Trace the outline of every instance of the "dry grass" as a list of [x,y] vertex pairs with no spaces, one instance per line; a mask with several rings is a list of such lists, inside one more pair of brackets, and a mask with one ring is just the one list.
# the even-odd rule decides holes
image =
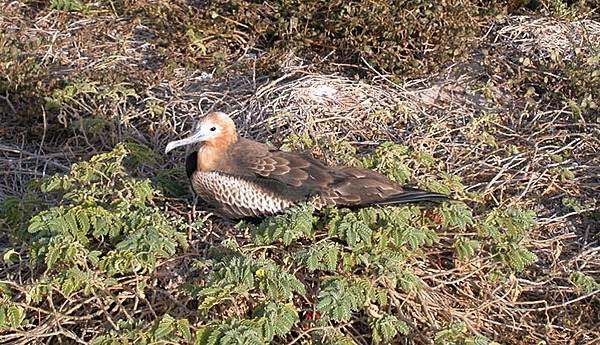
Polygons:
[[[442,268],[433,263],[422,264],[420,278],[426,288],[413,295],[397,295],[398,305],[404,300],[403,314],[416,328],[408,343],[428,343],[426,335],[417,335],[419,329],[440,327],[446,320],[464,321],[473,334],[482,334],[503,343],[592,344],[600,343],[600,289],[583,295],[568,280],[569,271],[581,271],[600,282],[600,226],[597,220],[581,214],[598,209],[600,190],[600,124],[574,120],[568,109],[550,109],[541,104],[533,105],[509,92],[505,81],[484,65],[482,56],[473,52],[471,59],[447,67],[443,73],[398,85],[366,64],[354,67],[371,71],[372,78],[357,79],[338,73],[322,72],[327,59],[316,64],[291,54],[282,59],[277,79],[259,75],[252,68],[258,56],[242,55],[231,58],[231,70],[217,76],[212,69],[176,68],[171,70],[153,41],[155,36],[143,25],[102,13],[77,19],[59,12],[36,11],[24,2],[1,2],[0,31],[21,43],[41,38],[44,42],[35,53],[51,68],[53,76],[96,76],[102,73],[117,84],[135,88],[139,98],[126,97],[119,103],[102,100],[95,103],[111,120],[95,135],[73,124],[99,115],[98,108],[68,107],[51,116],[40,110],[38,123],[26,123],[19,117],[17,95],[2,95],[0,166],[5,177],[0,183],[0,197],[22,194],[25,182],[31,178],[66,172],[71,163],[111,149],[118,141],[127,140],[142,143],[161,153],[167,141],[185,136],[202,113],[215,109],[231,112],[244,136],[279,143],[291,134],[304,134],[316,139],[326,137],[333,141],[347,140],[363,154],[382,141],[392,141],[435,156],[435,171],[457,174],[469,191],[483,193],[480,207],[519,206],[536,211],[539,226],[531,234],[531,247],[540,260],[520,274],[501,282],[490,282],[482,256],[465,263],[451,256],[445,246],[431,249],[430,256],[446,258],[450,263]],[[490,53],[498,66],[508,66],[515,57],[528,56],[547,59],[554,50],[567,60],[575,46],[598,47],[600,38],[600,23],[590,20],[568,23],[551,19],[522,16],[508,17],[491,25],[483,40],[490,51],[498,47],[499,54]],[[236,232],[229,224],[214,220],[205,234],[194,234],[190,251],[172,259],[160,271],[187,270],[190,256],[201,256],[212,241],[218,242]],[[2,333],[0,342],[36,343],[36,335],[56,331],[51,322],[53,315],[45,315],[47,327],[34,330],[28,338]],[[173,309],[172,305],[147,297],[149,312],[160,314]],[[568,196],[582,201],[584,210],[577,213],[561,201]],[[60,327],[63,337],[84,342],[71,331],[73,318]],[[192,220],[205,214],[194,209],[174,208],[169,211],[183,213]],[[169,167],[182,164],[183,153],[163,157]],[[165,283],[182,278],[166,273],[153,279]],[[186,297],[160,293],[161,299],[168,295],[177,306]],[[560,177],[561,168],[572,172],[573,178]],[[160,173],[149,168],[138,173],[143,176]],[[8,270],[0,275],[3,280],[18,273]],[[248,241],[244,234],[236,234],[242,244]],[[443,244],[452,234],[440,234]]]
[[563,21],[547,17],[515,16],[506,18],[498,23],[493,43],[509,44],[519,51],[540,59],[549,59],[553,52],[557,52],[562,59],[572,59],[575,55],[575,49],[579,48],[590,49],[587,53],[594,54],[593,49],[600,45],[600,23],[594,20],[588,19],[569,21]]

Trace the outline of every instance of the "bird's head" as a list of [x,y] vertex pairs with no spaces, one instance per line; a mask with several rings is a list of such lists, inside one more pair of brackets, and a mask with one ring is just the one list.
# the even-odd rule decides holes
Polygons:
[[184,139],[173,141],[168,143],[165,149],[165,154],[177,147],[197,143],[201,143],[205,146],[207,145],[217,147],[224,149],[236,141],[237,141],[237,135],[235,125],[232,119],[226,114],[219,112],[214,112],[205,116],[198,125],[195,131],[188,137]]

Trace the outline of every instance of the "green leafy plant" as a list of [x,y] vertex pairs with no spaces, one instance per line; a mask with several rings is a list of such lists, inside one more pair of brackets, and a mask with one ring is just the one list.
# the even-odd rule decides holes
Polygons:
[[[422,290],[424,284],[414,268],[423,263],[427,250],[440,242],[439,231],[445,228],[455,232],[453,246],[459,259],[467,259],[488,251],[498,262],[489,273],[519,271],[536,258],[526,247],[527,231],[534,226],[533,213],[516,208],[496,209],[476,216],[465,203],[453,202],[425,206],[369,207],[358,210],[326,208],[317,213],[310,202],[291,208],[282,214],[267,218],[258,224],[242,221],[236,229],[249,231],[253,242],[241,247],[235,241],[227,240],[210,249],[206,258],[197,261],[197,270],[207,270],[207,277],[200,282],[188,281],[185,285],[190,297],[197,302],[198,320],[195,334],[189,317],[177,318],[165,315],[154,319],[152,328],[144,330],[135,318],[114,324],[109,333],[95,338],[95,344],[107,344],[139,337],[145,343],[156,341],[179,341],[215,344],[265,344],[278,337],[286,338],[302,324],[298,310],[306,309],[298,301],[313,301],[311,322],[316,328],[307,332],[324,342],[349,342],[343,335],[348,325],[367,326],[374,341],[391,341],[400,334],[409,334],[409,326],[388,310],[400,293],[409,296]],[[153,155],[143,147],[123,144],[111,152],[74,165],[70,173],[32,182],[28,196],[18,201],[8,200],[2,204],[8,225],[16,226],[11,233],[14,239],[23,242],[32,261],[43,264],[43,274],[27,288],[27,300],[40,304],[57,290],[65,298],[105,293],[118,286],[124,277],[150,275],[159,260],[169,257],[184,244],[183,234],[177,231],[177,223],[168,219],[152,205],[156,193],[149,180],[136,180],[129,177],[125,167],[146,162]],[[399,146],[384,145],[361,160],[405,180],[411,172],[402,162],[416,157]],[[1,310],[5,327],[20,327],[25,311],[5,299]],[[44,210],[35,210],[27,200],[38,200],[42,191],[52,206]],[[460,332],[439,336],[445,339],[472,339]],[[463,190],[459,181],[447,176],[453,190]],[[306,279],[308,275],[320,282],[314,287]],[[144,278],[134,284],[143,292]]]
[[125,343],[129,343],[134,340],[140,344],[150,344],[176,342],[181,342],[191,343],[192,338],[192,334],[189,322],[187,319],[178,320],[168,314],[156,319],[148,329],[145,324],[139,323],[133,323],[122,320],[118,321],[117,327],[120,331],[110,330],[108,335],[102,335],[97,337],[89,343],[93,345],[117,345]]
[[[70,173],[32,182],[32,194],[43,193],[48,197],[54,197],[57,205],[41,211],[29,219],[27,213],[31,210],[21,209],[20,213],[22,225],[12,235],[23,242],[28,250],[28,256],[33,263],[43,261],[46,271],[28,291],[28,299],[38,303],[49,293],[55,290],[68,297],[81,290],[86,296],[97,289],[104,290],[116,283],[115,277],[126,275],[153,272],[158,257],[164,258],[173,254],[177,247],[185,245],[185,238],[165,216],[151,205],[155,193],[149,180],[136,180],[131,178],[125,168],[126,157],[137,156],[135,161],[144,160],[148,155],[147,148],[135,145],[120,144],[112,152],[95,156],[88,162],[74,164]],[[16,207],[5,211],[15,212]]]
[[5,283],[0,283],[0,328],[20,329],[21,331],[27,324],[25,316],[24,308],[16,303],[13,303],[11,300],[13,296],[10,290]]
[[319,295],[319,303],[317,307],[325,317],[337,321],[346,321],[350,320],[352,312],[356,312],[365,305],[366,301],[365,291],[369,289],[369,283],[364,280],[349,281],[346,277],[333,277],[324,280],[322,284],[322,289]]
[[409,329],[405,322],[398,320],[398,318],[392,315],[388,315],[384,316],[378,315],[378,317],[369,317],[369,325],[372,331],[373,339],[378,342],[383,340],[387,341],[392,339],[399,333],[405,335],[409,334]]
[[51,9],[55,9],[61,11],[76,11],[80,12],[84,10],[86,7],[81,1],[77,0],[51,0],[50,3],[50,7]]
[[578,271],[574,271],[569,274],[569,281],[573,284],[583,293],[590,293],[600,289],[600,283],[594,280],[594,278],[583,273]]
[[313,232],[313,223],[315,219],[312,215],[314,211],[314,205],[311,203],[303,203],[298,206],[288,209],[283,214],[274,216],[256,226],[250,223],[243,222],[237,225],[238,228],[249,227],[250,231],[253,236],[253,241],[257,244],[269,244],[281,239],[286,246],[291,244],[295,240],[303,236],[312,236]]
[[527,231],[537,224],[534,218],[534,212],[523,210],[519,208],[509,208],[507,209],[495,209],[488,213],[486,217],[479,220],[475,225],[479,235],[488,236],[491,238],[489,244],[491,250],[505,266],[518,271],[522,271],[526,265],[529,265],[537,260],[537,256],[525,247]]
[[47,42],[40,38],[22,41],[3,33],[0,36],[0,70],[2,70],[2,78],[0,78],[0,92],[3,96],[2,102],[3,112],[14,115],[12,120],[20,121],[29,126],[28,121],[34,122],[38,120],[41,103],[44,94],[56,84],[46,67],[49,61],[45,61],[35,53]]
[[221,320],[217,318],[212,318],[200,326],[196,334],[196,344],[264,344],[269,342],[277,335],[282,336],[287,334],[298,320],[298,315],[295,307],[289,302],[294,293],[306,294],[305,286],[292,275],[284,271],[279,267],[266,259],[253,259],[234,250],[225,253],[215,253],[213,258],[214,264],[208,283],[191,291],[192,296],[200,300],[199,309],[203,315],[207,315],[212,309],[221,310],[228,305],[234,309],[233,304],[252,295],[260,302],[254,306],[251,318],[244,318],[241,314]]
[[444,329],[436,333],[435,338],[435,344],[438,345],[499,345],[495,342],[490,342],[486,337],[480,336],[476,336],[470,337],[465,333],[467,333],[467,329],[464,323],[454,323],[449,325]]
[[395,144],[390,142],[386,142],[379,145],[368,155],[362,158],[360,165],[366,168],[370,168],[385,174],[393,180],[401,184],[405,183],[412,177],[409,168],[403,163],[409,156],[408,151],[408,147]]
[[[252,293],[259,293],[260,299],[277,304],[288,300],[295,294],[305,295],[309,290],[291,275],[277,266],[293,267],[296,277],[307,275],[319,277],[320,283],[314,308],[320,319],[312,321],[320,325],[339,323],[329,332],[313,331],[313,336],[330,341],[343,333],[343,325],[366,316],[373,340],[389,341],[399,334],[408,334],[408,324],[385,312],[392,298],[391,291],[408,293],[420,291],[424,285],[412,268],[424,257],[424,249],[440,242],[437,229],[452,229],[457,232],[453,246],[459,259],[466,259],[477,255],[481,251],[489,251],[498,261],[501,271],[519,271],[537,258],[525,247],[527,230],[536,225],[531,212],[515,208],[507,209],[496,209],[481,216],[475,216],[466,203],[450,202],[427,208],[420,206],[388,207],[369,207],[353,211],[348,209],[324,208],[316,218],[311,203],[296,205],[280,215],[268,218],[257,225],[243,222],[237,225],[237,229],[248,229],[253,239],[254,255],[266,256],[271,248],[287,247],[286,252],[278,254],[276,263],[246,256],[237,245],[221,254],[218,250],[212,256],[214,267],[207,284],[192,291],[192,295],[199,300],[204,315],[222,310],[230,310],[233,302],[247,299]],[[362,160],[367,165],[375,165],[393,175],[395,169],[402,171],[407,169],[401,162],[410,157],[404,147],[384,145]],[[222,323],[207,323],[202,334],[209,334],[219,341],[226,339]],[[269,339],[240,320],[239,324],[228,323],[226,328],[236,325],[237,332],[249,332],[259,337],[247,343]],[[463,190],[459,181],[448,176],[453,189]],[[262,304],[250,303],[253,311]],[[235,319],[240,317],[240,313],[234,313]]]
[[265,344],[271,341],[277,335],[283,336],[287,334],[298,320],[297,312],[293,306],[286,304],[281,304],[269,303],[259,305],[253,314],[251,319],[231,319],[223,323],[212,322],[200,327],[197,333],[196,344]]

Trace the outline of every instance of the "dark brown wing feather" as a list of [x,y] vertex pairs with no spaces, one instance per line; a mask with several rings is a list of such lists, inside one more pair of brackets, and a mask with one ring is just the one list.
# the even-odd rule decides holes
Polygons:
[[305,154],[280,151],[264,144],[240,138],[240,140],[230,147],[227,153],[229,157],[226,167],[219,167],[220,170],[246,176],[254,175],[269,179],[274,179],[291,187],[289,188],[297,188],[313,195],[322,187],[333,181],[332,177],[326,166],[318,160]]
[[383,175],[367,169],[356,167],[334,167],[330,168],[334,181],[326,186],[326,188],[322,194],[322,198],[326,201],[326,204],[349,206],[355,206],[372,204],[402,193],[402,186],[390,180]]
[[445,200],[449,198],[445,195],[403,186],[374,171],[368,169],[357,167],[335,167],[330,169],[335,179],[333,183],[329,184],[321,193],[321,198],[326,205],[357,206],[393,204],[409,203],[411,202]]

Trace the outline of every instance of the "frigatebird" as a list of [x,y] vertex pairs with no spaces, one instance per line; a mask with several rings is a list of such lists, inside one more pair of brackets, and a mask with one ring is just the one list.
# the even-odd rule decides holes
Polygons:
[[199,149],[188,156],[186,162],[186,171],[194,190],[202,199],[215,208],[222,217],[230,219],[250,218],[260,218],[278,213],[300,202],[313,202],[316,210],[328,205],[348,207],[361,207],[371,205],[383,205],[448,200],[446,195],[404,186],[379,173],[365,168],[350,166],[329,167],[314,157],[303,153],[282,151],[270,146],[238,136],[234,122],[226,113],[213,112],[203,118],[194,132],[187,138],[167,143],[166,153],[179,146],[199,143]]

